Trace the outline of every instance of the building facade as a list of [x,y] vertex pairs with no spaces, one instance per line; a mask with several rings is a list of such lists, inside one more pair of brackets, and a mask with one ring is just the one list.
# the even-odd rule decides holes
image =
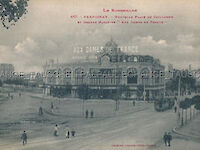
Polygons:
[[70,94],[73,97],[77,97],[77,90],[78,86],[85,84],[89,87],[90,91],[90,98],[96,98],[100,97],[105,98],[110,98],[117,93],[119,93],[120,88],[120,96],[128,98],[151,99],[163,95],[164,91],[164,66],[160,64],[160,61],[148,55],[129,55],[121,51],[117,44],[111,39],[111,40],[106,43],[102,51],[97,54],[97,62],[82,62],[62,64],[56,63],[52,60],[44,66],[45,78],[45,83],[46,87],[45,90],[47,94],[51,94],[54,89],[60,89],[67,86],[67,85],[71,85],[71,89]]
[[14,72],[14,66],[11,64],[2,63],[1,65],[0,63],[0,78],[1,80],[5,80],[11,78]]

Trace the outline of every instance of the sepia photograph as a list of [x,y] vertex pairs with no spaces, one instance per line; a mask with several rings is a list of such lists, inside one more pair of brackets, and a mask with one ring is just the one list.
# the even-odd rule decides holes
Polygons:
[[0,150],[200,150],[200,144],[200,25],[200,1],[196,0],[83,0],[0,0]]

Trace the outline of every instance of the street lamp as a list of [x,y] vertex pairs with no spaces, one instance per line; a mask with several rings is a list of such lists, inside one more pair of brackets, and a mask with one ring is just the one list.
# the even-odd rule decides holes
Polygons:
[[144,85],[143,98],[144,102],[146,100],[146,96],[145,85],[145,79],[144,81]]
[[179,106],[181,98],[180,99],[181,87],[181,76],[179,76],[178,87],[178,100],[177,98],[178,102],[178,109],[179,111]]

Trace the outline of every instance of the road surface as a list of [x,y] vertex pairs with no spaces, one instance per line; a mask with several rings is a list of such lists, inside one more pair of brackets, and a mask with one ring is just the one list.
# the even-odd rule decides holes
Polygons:
[[[87,119],[71,115],[67,116],[63,115],[44,114],[43,118],[38,118],[38,109],[41,104],[44,109],[48,110],[50,102],[48,100],[36,99],[24,94],[20,98],[16,93],[13,99],[0,106],[0,119],[1,121],[0,128],[5,133],[0,136],[1,141],[0,144],[0,150],[19,150],[23,149],[30,150],[66,150],[64,149],[73,150],[100,150],[104,149],[109,150],[143,149],[147,149],[150,147],[157,146],[153,144],[161,139],[165,131],[170,131],[176,124],[176,114],[171,110],[159,113],[154,111],[153,104],[147,103],[141,105],[139,111],[127,111],[124,107],[124,113],[122,108],[121,112],[106,117],[102,117],[91,119]],[[68,139],[65,138],[65,127],[75,128],[77,133],[75,137]],[[27,131],[29,139],[27,145],[23,146],[19,137],[23,130]],[[53,131],[53,127],[56,122],[60,122],[59,137],[53,137],[52,133]],[[57,103],[58,110],[62,108],[65,102]],[[5,125],[9,125],[10,122],[10,127],[6,128],[9,131],[5,132]],[[72,102],[70,101],[67,106],[72,105],[78,101]],[[100,109],[104,112],[104,106]],[[59,110],[57,112],[64,112],[63,110]],[[113,106],[109,109],[113,110]],[[23,120],[28,120],[27,122]],[[105,108],[107,111],[106,105]],[[82,112],[78,112],[77,114]],[[12,124],[16,123],[16,125]]]

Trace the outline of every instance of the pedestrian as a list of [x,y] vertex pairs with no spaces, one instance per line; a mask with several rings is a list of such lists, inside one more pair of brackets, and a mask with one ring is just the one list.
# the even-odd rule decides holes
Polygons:
[[53,109],[54,107],[53,102],[51,102],[51,111],[53,114]]
[[69,138],[70,136],[70,131],[68,130],[66,130],[66,138]]
[[177,102],[177,97],[175,97],[175,101]]
[[84,117],[88,118],[88,110],[86,110],[85,114],[86,116]]
[[168,146],[171,146],[171,143],[170,145],[172,138],[172,136],[170,132],[168,132],[167,139]]
[[165,144],[166,147],[167,145],[167,139],[168,137],[167,132],[165,132],[163,138],[163,140]]
[[21,137],[22,141],[23,141],[23,145],[27,144],[27,136],[26,131],[24,131]]
[[43,111],[41,105],[39,108],[39,115],[43,115]]
[[75,135],[75,130],[72,130],[71,133],[72,137],[76,136]]
[[54,136],[58,136],[58,125],[56,124],[54,128]]
[[176,105],[174,108],[174,112],[176,113],[177,109]]
[[135,106],[135,100],[133,100],[133,106]]
[[180,120],[180,112],[178,112],[178,120]]
[[21,93],[19,93],[19,97],[21,97]]
[[51,102],[51,109],[55,108],[54,107],[53,102]]
[[94,117],[94,113],[92,109],[90,114],[91,116],[92,119]]

